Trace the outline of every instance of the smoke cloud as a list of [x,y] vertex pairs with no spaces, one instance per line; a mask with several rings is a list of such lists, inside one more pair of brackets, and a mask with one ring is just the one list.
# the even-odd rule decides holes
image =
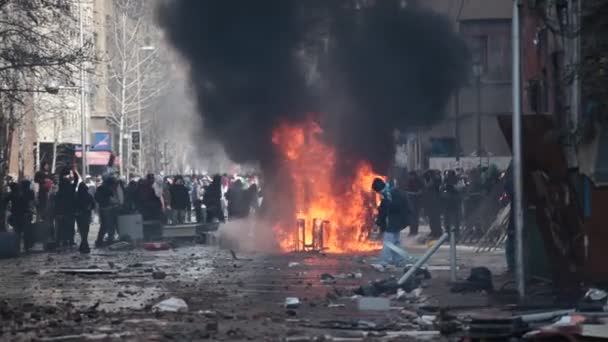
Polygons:
[[440,15],[413,5],[403,7],[398,0],[367,1],[362,5],[353,0],[200,0],[173,0],[159,7],[159,23],[166,29],[169,39],[190,64],[192,81],[206,132],[222,143],[229,156],[236,162],[260,161],[264,172],[272,169],[275,157],[271,140],[273,128],[282,121],[302,121],[309,112],[320,112],[324,138],[336,148],[344,171],[360,160],[370,160],[377,171],[385,173],[394,155],[393,130],[434,123],[440,119],[450,95],[465,82],[468,74],[469,55],[464,43],[452,29],[448,20]]

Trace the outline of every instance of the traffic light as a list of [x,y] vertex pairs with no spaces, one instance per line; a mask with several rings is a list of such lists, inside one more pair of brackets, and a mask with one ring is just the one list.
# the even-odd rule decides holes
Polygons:
[[141,136],[140,131],[131,131],[131,142],[132,150],[135,151],[139,151],[141,146]]

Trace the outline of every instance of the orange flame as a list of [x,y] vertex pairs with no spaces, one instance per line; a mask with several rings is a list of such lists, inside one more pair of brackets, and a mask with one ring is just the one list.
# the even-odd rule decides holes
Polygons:
[[329,220],[329,229],[324,234],[324,246],[326,251],[332,253],[343,253],[375,250],[379,248],[378,243],[367,240],[367,234],[371,228],[371,219],[378,200],[371,191],[371,185],[374,177],[383,177],[374,173],[369,162],[360,162],[355,176],[349,188],[342,193],[338,194],[335,187],[334,174],[336,162],[335,150],[320,140],[319,135],[322,131],[319,125],[311,119],[301,124],[282,123],[273,132],[272,141],[283,158],[281,165],[282,171],[288,173],[293,192],[295,211],[293,221],[282,222],[273,227],[282,251],[294,251],[297,238],[296,219],[304,219],[307,226],[305,241],[311,241],[313,233],[311,228],[313,219]]

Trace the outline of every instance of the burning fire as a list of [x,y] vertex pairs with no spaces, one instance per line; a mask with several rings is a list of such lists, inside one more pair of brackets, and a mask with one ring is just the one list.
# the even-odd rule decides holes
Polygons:
[[[335,177],[336,154],[334,149],[320,140],[322,129],[314,120],[310,119],[300,124],[283,123],[273,131],[272,142],[278,149],[283,158],[281,166],[283,172],[287,172],[291,183],[295,211],[293,220],[279,223],[273,228],[282,251],[291,251],[298,250],[297,244],[309,244],[313,239],[313,220],[327,221],[328,225],[323,228],[323,246],[325,251],[333,253],[345,253],[357,251],[369,251],[378,249],[380,245],[367,239],[377,202],[376,195],[371,192],[371,185],[374,177],[382,177],[374,173],[369,162],[360,162],[354,179],[349,188],[338,194]],[[296,220],[304,220],[307,230],[303,233],[297,229]]]

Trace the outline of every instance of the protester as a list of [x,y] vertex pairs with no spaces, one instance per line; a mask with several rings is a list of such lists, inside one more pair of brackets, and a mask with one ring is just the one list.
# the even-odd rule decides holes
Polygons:
[[243,188],[243,184],[241,180],[236,180],[232,186],[230,187],[225,196],[228,204],[228,210],[229,218],[243,218],[247,216],[248,212],[249,206],[246,200],[246,194]]
[[92,212],[95,207],[95,202],[92,195],[90,194],[88,186],[84,183],[80,183],[76,196],[76,221],[81,241],[79,248],[80,253],[86,254],[90,253],[90,248],[88,242],[88,238],[90,223],[91,225]]
[[31,182],[28,180],[24,180],[20,183],[11,185],[11,193],[9,194],[8,201],[10,204],[10,212],[9,223],[13,228],[17,237],[16,241],[18,250],[21,251],[21,243],[23,240],[23,246],[25,251],[28,252],[31,248],[34,242],[33,238],[32,225],[33,216],[35,208],[35,195],[31,187]]
[[440,198],[440,187],[441,183],[440,178],[434,170],[427,170],[424,174],[423,206],[425,214],[427,216],[431,232],[430,231],[429,238],[432,239],[437,239],[442,235],[441,220],[441,213],[439,200]]
[[144,221],[157,220],[161,220],[162,216],[162,207],[161,196],[158,196],[154,188],[155,182],[155,178],[153,174],[148,174],[146,177],[138,187],[137,190],[136,203],[137,211],[141,214]]
[[52,175],[50,170],[50,166],[48,162],[43,162],[41,168],[35,175],[34,180],[37,185],[38,183],[37,206],[37,220],[40,222],[45,222],[49,225],[51,220],[50,216],[49,203],[50,192],[53,185]]
[[78,175],[75,169],[69,170],[65,169],[60,173],[58,190],[54,198],[54,214],[57,227],[57,241],[64,250],[74,246],[75,224],[75,216],[76,206],[75,195],[76,189],[79,179]]
[[189,192],[184,183],[184,179],[180,176],[176,176],[173,183],[170,187],[171,205],[173,212],[172,218],[174,219],[173,223],[182,224],[186,222],[186,214],[191,205]]
[[459,235],[460,207],[460,195],[457,186],[458,180],[454,170],[447,170],[445,178],[442,187],[441,197],[442,199],[444,216],[445,230],[447,232],[453,231],[457,236]]
[[222,178],[219,174],[213,177],[211,184],[206,187],[203,198],[203,205],[205,205],[207,214],[207,222],[212,222],[216,220],[223,222],[225,219],[222,202],[223,195],[222,192]]
[[382,199],[378,210],[378,214],[376,223],[383,234],[383,248],[381,254],[381,260],[383,264],[395,264],[401,266],[406,261],[404,257],[398,254],[388,247],[386,243],[391,243],[397,246],[401,246],[400,237],[400,233],[409,223],[410,215],[406,198],[398,189],[392,188],[380,178],[375,178],[372,184],[372,189],[376,192],[381,195]]
[[412,216],[410,224],[410,236],[416,236],[418,233],[419,223],[420,217],[421,199],[424,187],[424,183],[423,182],[415,171],[412,171],[408,173],[406,186],[405,186],[412,212]]
[[120,206],[120,201],[117,193],[115,189],[118,187],[118,180],[111,175],[106,175],[100,187],[96,190],[95,199],[99,207],[100,223],[100,227],[95,244],[97,248],[102,247],[104,243],[104,239],[107,234],[107,242],[111,244],[114,240],[117,228],[117,220],[118,210]]

